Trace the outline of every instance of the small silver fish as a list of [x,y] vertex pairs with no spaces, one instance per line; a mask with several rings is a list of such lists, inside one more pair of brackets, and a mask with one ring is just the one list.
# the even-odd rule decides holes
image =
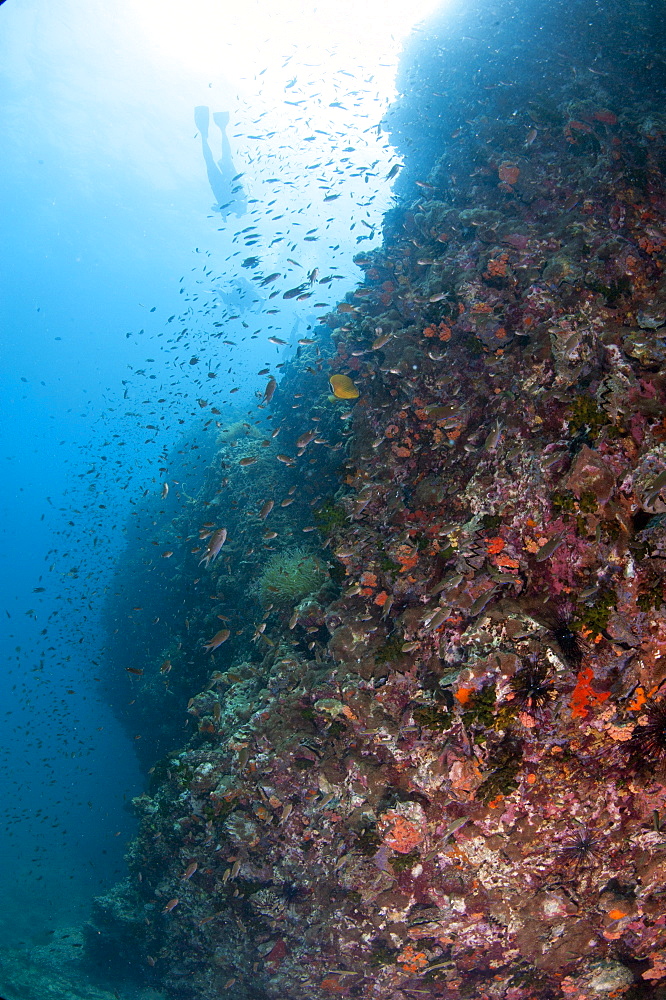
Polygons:
[[662,490],[666,485],[666,470],[660,473],[651,485],[650,491],[646,496],[644,502],[644,507],[649,509],[659,496]]
[[310,442],[314,440],[317,435],[317,431],[313,429],[302,434],[297,438],[296,443],[297,448],[301,449],[305,449]]
[[293,809],[293,805],[290,801],[284,804],[279,822],[282,823],[286,822]]
[[468,616],[473,617],[481,613],[494,596],[496,588],[494,587],[485,591],[476,599],[468,610]]
[[538,549],[535,555],[536,562],[544,561],[554,554],[557,549],[562,545],[564,540],[561,534],[555,536]]
[[483,451],[494,451],[498,444],[502,433],[502,427],[498,420],[486,438],[483,445]]
[[270,403],[273,397],[275,391],[277,387],[277,382],[275,378],[271,377],[268,382],[263,396],[262,402],[264,405]]
[[393,334],[389,332],[387,333],[380,333],[375,339],[372,344],[372,350],[379,350],[392,338]]
[[202,558],[199,562],[199,565],[204,564],[207,566],[216,559],[227,538],[227,530],[223,528],[215,531],[209,538],[206,549]]
[[423,618],[423,622],[426,627],[433,630],[439,627],[446,619],[450,613],[450,608],[446,607],[439,607]]

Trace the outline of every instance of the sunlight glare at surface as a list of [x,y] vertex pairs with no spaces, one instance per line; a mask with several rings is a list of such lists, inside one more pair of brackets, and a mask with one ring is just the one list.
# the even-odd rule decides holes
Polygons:
[[144,36],[146,48],[156,61],[167,61],[174,72],[215,77],[222,73],[228,82],[244,91],[252,90],[252,80],[257,74],[279,68],[293,58],[301,65],[332,64],[332,68],[355,67],[361,72],[379,73],[380,69],[394,71],[401,42],[412,27],[442,4],[441,0],[415,0],[407,5],[401,0],[339,0],[333,5],[308,5],[299,0],[254,0],[234,5],[216,0],[195,0],[185,6],[177,0],[133,0],[131,9],[136,20],[137,31]]

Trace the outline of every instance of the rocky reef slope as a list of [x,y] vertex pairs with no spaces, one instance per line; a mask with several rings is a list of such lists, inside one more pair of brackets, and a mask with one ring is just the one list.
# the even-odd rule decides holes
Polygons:
[[[327,372],[348,375],[360,392],[358,400],[327,401],[320,373],[312,384],[312,407],[337,407],[345,449],[339,490],[319,511],[319,539],[330,565],[325,589],[268,615],[243,668],[215,674],[187,708],[197,735],[162,765],[150,793],[136,801],[142,828],[130,854],[130,880],[103,901],[89,930],[90,953],[129,946],[136,962],[179,998],[323,1000],[331,996],[519,1000],[647,995],[666,981],[666,618],[663,605],[666,556],[666,121],[656,115],[644,83],[651,70],[661,80],[664,65],[650,47],[651,5],[632,4],[632,77],[618,82],[610,50],[594,55],[593,38],[572,44],[565,73],[555,58],[548,79],[538,77],[539,62],[521,69],[514,102],[507,101],[501,78],[468,83],[445,144],[440,126],[418,150],[419,129],[395,125],[406,159],[403,203],[387,217],[383,247],[359,259],[367,279],[327,321],[334,342]],[[425,37],[423,64],[431,69],[446,38],[441,25]],[[564,25],[549,25],[551,50],[562,51]],[[407,93],[407,106],[431,96]]]

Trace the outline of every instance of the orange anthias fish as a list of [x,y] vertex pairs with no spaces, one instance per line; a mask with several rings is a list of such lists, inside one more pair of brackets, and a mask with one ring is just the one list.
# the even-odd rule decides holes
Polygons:
[[353,382],[348,376],[340,374],[336,374],[331,376],[329,380],[333,394],[336,398],[345,399],[355,399],[360,396],[360,392]]
[[200,561],[199,566],[203,563],[207,566],[215,560],[226,540],[227,536],[227,529],[222,528],[215,531],[209,539],[207,545],[204,555]]
[[167,913],[174,909],[178,905],[179,901],[177,897],[167,902],[162,912]]
[[211,652],[217,648],[229,638],[231,633],[229,629],[223,629],[216,633],[214,637],[209,642],[204,644],[204,649],[211,651]]

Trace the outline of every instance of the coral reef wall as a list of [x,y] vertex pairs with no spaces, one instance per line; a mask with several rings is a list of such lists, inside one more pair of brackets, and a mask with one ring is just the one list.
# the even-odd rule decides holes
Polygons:
[[[106,950],[124,948],[129,960],[180,1000],[323,1000],[330,996],[518,1000],[645,996],[666,982],[666,621],[663,598],[666,557],[666,120],[658,98],[664,75],[655,3],[507,3],[433,19],[408,48],[402,96],[386,120],[405,159],[401,203],[387,216],[383,246],[359,258],[366,280],[326,321],[333,342],[328,360],[294,362],[272,405],[295,435],[307,435],[312,413],[330,432],[297,450],[296,466],[342,443],[335,496],[313,499],[324,586],[291,608],[269,608],[232,669],[215,673],[188,705],[192,739],[162,763],[150,791],[135,802],[142,827],[129,855],[130,879],[99,903],[88,933],[89,953],[103,963]],[[360,396],[343,400],[327,396],[326,373],[351,378]],[[307,413],[289,415],[289,400],[304,387]],[[275,464],[275,477],[293,475],[292,466]]]

